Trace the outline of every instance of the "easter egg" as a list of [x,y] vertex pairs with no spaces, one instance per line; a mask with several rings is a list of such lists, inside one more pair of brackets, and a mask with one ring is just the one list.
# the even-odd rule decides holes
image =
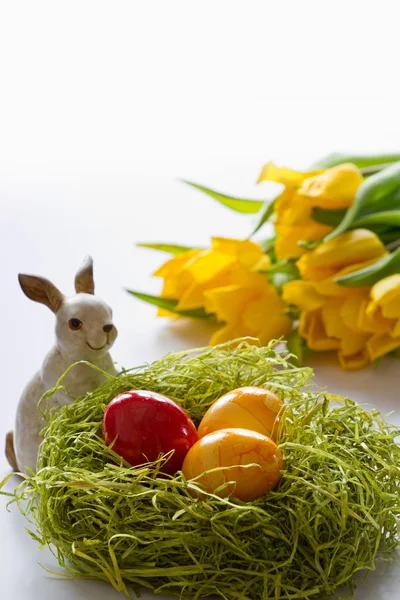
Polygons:
[[170,399],[162,395],[149,391],[135,390],[122,393],[113,399],[105,409],[103,420],[103,437],[107,445],[113,444],[112,449],[126,460],[130,465],[136,465],[157,460],[161,454],[174,450],[173,454],[161,468],[164,473],[172,474],[181,469],[184,458],[191,447],[198,439],[196,428],[190,417],[180,406]]
[[[188,480],[200,477],[196,481],[207,491],[224,497],[231,494],[236,498],[243,501],[254,500],[264,495],[275,487],[279,481],[283,462],[282,454],[274,441],[258,432],[237,428],[219,430],[206,435],[197,441],[188,452],[183,463],[182,472]],[[227,482],[235,482],[222,490],[217,489]],[[217,467],[233,467],[214,471]],[[253,467],[243,467],[255,463]]]
[[212,432],[222,429],[236,427],[252,430],[271,438],[275,440],[279,423],[278,413],[282,411],[283,403],[278,397],[269,390],[257,387],[243,387],[231,391],[215,401],[206,413],[201,422],[198,430],[198,434],[200,438]]

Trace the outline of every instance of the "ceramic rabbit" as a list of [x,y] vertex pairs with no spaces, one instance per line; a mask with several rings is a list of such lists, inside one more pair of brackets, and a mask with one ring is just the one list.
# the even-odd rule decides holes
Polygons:
[[[22,289],[28,298],[46,305],[56,314],[56,339],[54,345],[45,358],[41,368],[28,383],[23,392],[18,405],[14,432],[8,432],[6,440],[6,457],[14,470],[27,473],[27,468],[36,471],[38,449],[42,439],[40,432],[46,424],[37,408],[39,400],[44,392],[54,387],[61,376],[75,362],[85,360],[99,367],[108,374],[117,374],[109,352],[117,336],[117,331],[112,321],[112,312],[108,305],[94,296],[93,265],[91,257],[87,257],[75,278],[76,295],[67,298],[47,279],[35,276],[19,274],[18,278]],[[59,391],[49,398],[48,404],[53,410],[70,403],[77,397],[95,389],[105,380],[105,376],[85,365],[78,365],[72,369],[63,382],[69,394]]]

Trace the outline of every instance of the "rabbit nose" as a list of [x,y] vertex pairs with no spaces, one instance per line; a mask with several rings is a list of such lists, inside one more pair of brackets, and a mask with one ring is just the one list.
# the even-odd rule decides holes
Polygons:
[[111,332],[114,326],[112,325],[114,324],[108,324],[104,326],[103,329],[104,332],[109,333]]

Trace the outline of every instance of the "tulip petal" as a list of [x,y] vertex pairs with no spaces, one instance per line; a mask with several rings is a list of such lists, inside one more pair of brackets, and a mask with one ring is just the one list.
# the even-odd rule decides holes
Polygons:
[[302,280],[295,280],[287,283],[283,286],[283,291],[282,296],[283,300],[289,304],[293,304],[302,310],[312,311],[322,307],[325,302],[325,298],[317,292],[313,283]]
[[359,328],[370,333],[386,333],[391,331],[394,324],[393,320],[387,319],[383,316],[380,306],[373,302],[365,302],[361,307],[358,323]]
[[383,316],[390,318],[400,318],[400,274],[395,274],[385,278],[376,283],[372,288],[371,293],[371,297],[373,301],[381,306]]
[[278,220],[275,225],[275,229],[278,235],[275,246],[275,250],[278,260],[282,260],[299,257],[307,252],[305,248],[299,246],[299,241],[314,241],[321,238],[332,230],[332,227],[321,225],[310,219],[302,224],[291,225],[291,226],[286,225],[283,217],[283,224]]
[[185,273],[189,274],[193,280],[200,284],[210,280],[227,271],[236,261],[235,257],[219,252],[208,251],[196,257],[185,266]]
[[243,287],[250,287],[254,289],[261,290],[263,289],[267,282],[267,278],[266,274],[261,273],[239,266],[231,273],[231,283]]
[[358,323],[360,316],[361,310],[365,310],[365,304],[366,300],[365,296],[349,296],[351,297],[345,298],[340,310],[340,316],[344,323],[346,327],[350,329],[351,331],[360,332],[363,330],[358,327]]
[[[362,353],[365,349],[366,344],[369,338],[369,334],[363,333],[357,333],[348,329],[345,334],[341,337],[340,344],[340,352],[343,357],[350,357]],[[365,352],[366,358],[368,354]]]
[[356,354],[350,356],[346,356],[341,353],[343,352],[338,351],[338,357],[339,363],[342,369],[349,370],[357,370],[365,366],[369,363],[369,359],[368,352],[364,349]]
[[246,329],[259,337],[262,343],[272,339],[276,339],[286,335],[291,331],[293,323],[291,319],[284,314],[285,304],[277,294],[273,286],[269,285],[267,290],[263,297],[251,301],[247,306],[242,316],[242,322]]
[[237,338],[244,337],[248,336],[249,334],[241,324],[229,324],[222,327],[217,331],[213,335],[210,341],[210,345],[216,345],[224,343]]
[[306,198],[313,207],[317,207],[331,209],[336,209],[348,207],[352,204],[357,190],[363,181],[362,175],[358,168],[352,163],[345,163],[329,169],[318,175],[306,178],[302,183],[298,193]]
[[356,332],[353,328],[349,328],[342,319],[341,314],[344,302],[343,300],[334,298],[329,300],[323,307],[321,313],[323,322],[327,336],[331,338],[338,338],[340,341],[340,347],[339,351],[343,357],[359,354],[363,349],[370,334],[363,332]]
[[283,224],[277,221],[275,228],[278,235],[299,241],[303,240],[312,241],[320,239],[323,235],[332,230],[332,227],[320,224],[310,219],[301,223],[296,223],[289,226],[284,220]]
[[301,172],[295,171],[285,167],[278,167],[272,162],[268,162],[263,167],[258,178],[257,183],[264,181],[270,181],[282,184],[288,187],[296,187],[300,185],[305,178],[315,175],[322,171]]
[[183,267],[194,257],[206,252],[208,251],[198,250],[193,250],[183,253],[172,258],[167,261],[158,269],[153,273],[153,276],[158,277],[170,277],[180,272]]
[[344,297],[359,296],[366,296],[369,292],[369,287],[357,287],[351,288],[340,285],[335,280],[340,276],[346,275],[352,272],[368,266],[375,263],[376,259],[370,261],[366,261],[361,263],[356,263],[345,268],[324,280],[320,281],[313,281],[314,285],[317,291],[322,294],[328,296]]
[[247,304],[254,299],[258,291],[251,288],[242,288],[237,285],[232,285],[213,289],[203,292],[206,299],[206,308],[208,312],[216,314],[218,320],[230,323],[239,321],[241,315]]
[[254,271],[258,271],[267,270],[271,265],[271,260],[269,256],[265,254],[259,259],[259,261],[252,266],[252,270]]
[[331,338],[341,338],[346,335],[347,329],[340,317],[340,311],[342,304],[342,300],[334,298],[327,300],[321,310],[321,316],[325,331],[327,336]]
[[322,281],[313,281],[316,291],[320,294],[326,296],[340,297],[345,298],[343,297],[361,296],[365,297],[369,289],[361,288],[345,288],[334,282],[334,278],[330,277]]
[[198,283],[194,283],[188,287],[181,297],[177,305],[177,310],[189,310],[202,307],[204,304],[204,293],[202,287],[197,284]]
[[280,235],[276,238],[275,247],[275,252],[278,260],[284,260],[299,257],[306,253],[306,249],[299,246],[298,243],[301,239],[292,239],[291,237],[287,237]]
[[400,318],[395,324],[391,332],[390,333],[391,336],[395,338],[400,338]]
[[367,349],[371,362],[383,356],[399,347],[400,347],[400,337],[394,338],[389,334],[381,334],[377,333],[370,338],[367,343]]
[[334,350],[339,348],[340,344],[339,340],[330,338],[327,336],[322,319],[321,309],[314,311],[307,311],[302,313],[299,324],[299,332],[301,336],[305,338],[310,349],[319,351]]
[[161,297],[168,298],[178,298],[179,294],[177,289],[175,277],[171,279],[165,279],[161,293]]
[[259,261],[263,254],[262,249],[260,245],[250,240],[241,240],[219,237],[212,237],[212,250],[211,252],[213,256],[215,255],[214,251],[233,257],[246,266],[253,266]]
[[167,317],[174,320],[175,319],[180,319],[181,317],[182,316],[171,312],[167,310],[162,308],[158,308],[157,311],[157,316],[162,317]]
[[322,244],[312,251],[302,256],[297,263],[300,271],[304,278],[314,281],[319,281],[331,277],[346,267],[362,262],[380,258],[386,253],[384,246],[378,237],[372,231],[361,229],[356,229],[340,235]]

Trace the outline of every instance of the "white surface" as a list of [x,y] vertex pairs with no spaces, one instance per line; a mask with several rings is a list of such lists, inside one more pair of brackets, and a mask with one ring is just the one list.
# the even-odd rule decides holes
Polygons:
[[[400,150],[400,131],[396,93],[397,22],[393,3],[382,2],[368,13],[367,2],[335,2],[334,9],[321,2],[281,2],[275,7],[266,2],[124,2],[38,2],[0,2],[0,159],[1,349],[1,402],[0,441],[12,426],[19,394],[52,343],[53,316],[46,308],[28,301],[19,289],[16,276],[19,271],[47,276],[67,293],[72,291],[74,273],[86,252],[94,256],[97,291],[113,308],[120,333],[112,355],[127,368],[159,357],[167,351],[206,343],[210,333],[201,325],[188,329],[184,322],[169,324],[155,318],[155,310],[136,301],[123,290],[127,287],[156,292],[160,284],[148,276],[164,256],[133,248],[136,241],[165,241],[205,245],[210,235],[246,236],[252,220],[229,212],[207,198],[177,182],[176,178],[189,179],[243,196],[264,198],[273,188],[253,185],[262,164],[271,158],[289,166],[304,167],[321,154],[336,150],[359,152]],[[4,497],[0,499],[0,597],[35,600],[110,599],[121,597],[106,584],[55,579],[44,572],[37,562],[54,569],[57,563],[46,550],[40,552],[24,530],[25,523],[15,507],[7,514]],[[384,413],[397,409],[400,362],[384,361],[379,369],[345,374],[331,360],[317,359],[316,381],[329,389],[378,406]],[[371,575],[367,584],[359,588],[356,599],[392,600],[399,597],[400,561]],[[0,453],[0,478],[9,471]],[[398,411],[391,419],[400,424]]]

